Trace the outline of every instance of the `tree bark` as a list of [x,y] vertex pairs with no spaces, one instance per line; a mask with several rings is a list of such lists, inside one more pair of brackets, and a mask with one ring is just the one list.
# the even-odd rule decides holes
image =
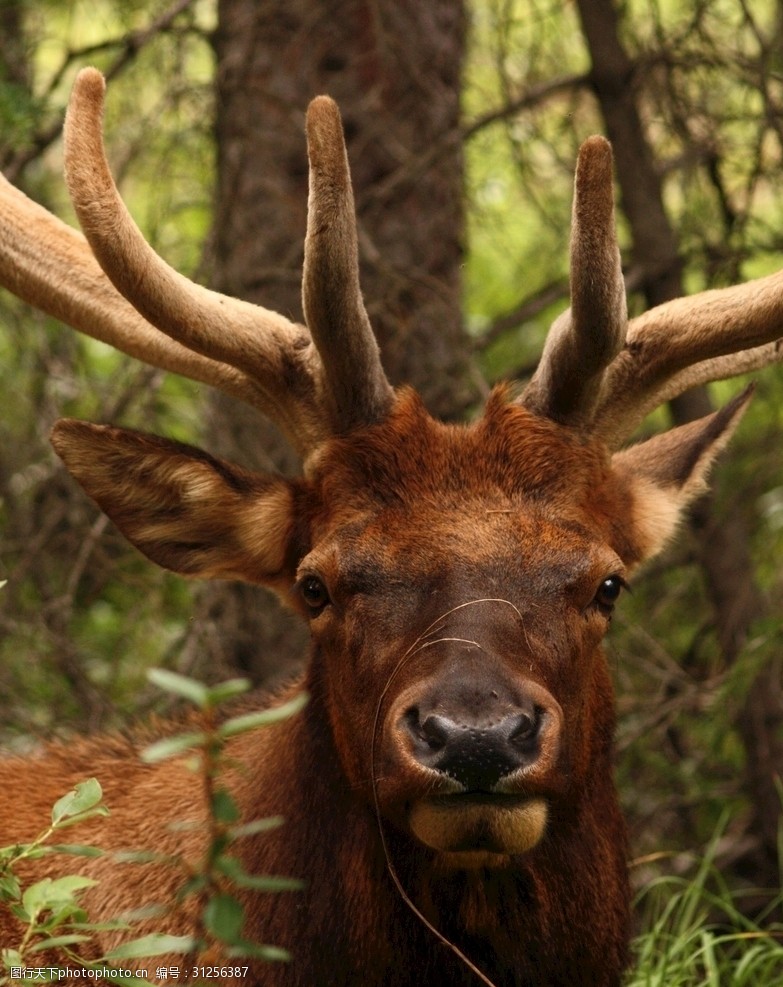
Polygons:
[[[592,65],[591,79],[614,151],[623,207],[632,232],[634,261],[644,272],[644,295],[649,308],[684,294],[676,236],[665,212],[660,182],[640,117],[632,63],[621,42],[615,0],[578,0],[579,14]],[[704,497],[693,511],[691,528],[697,542],[700,564],[713,606],[716,631],[726,669],[739,658],[753,622],[766,612],[765,600],[754,577],[743,521],[735,517],[716,519],[711,497]],[[781,805],[776,783],[783,760],[782,717],[779,663],[771,662],[761,669],[739,714],[738,727],[746,753],[746,786],[754,815],[753,830],[757,848],[752,877],[771,886],[777,881],[777,832]],[[671,403],[672,416],[677,424],[706,415],[713,409],[707,392],[702,388],[686,393]]]
[[[213,286],[301,320],[300,281],[307,198],[304,112],[309,100],[325,91],[341,106],[355,188],[364,294],[391,382],[414,384],[434,414],[452,418],[477,398],[478,388],[461,319],[460,268],[462,253],[462,161],[457,133],[465,22],[462,3],[450,0],[221,0],[214,45],[217,58],[216,129],[218,152],[217,200],[211,256]],[[214,660],[263,680],[293,666],[303,653],[303,632],[259,591],[244,587],[209,587],[200,605],[210,628],[219,620],[219,633],[209,634]],[[222,399],[212,403],[210,427],[212,445],[245,464],[291,471],[297,466],[278,433]],[[445,141],[445,154],[431,153]]]

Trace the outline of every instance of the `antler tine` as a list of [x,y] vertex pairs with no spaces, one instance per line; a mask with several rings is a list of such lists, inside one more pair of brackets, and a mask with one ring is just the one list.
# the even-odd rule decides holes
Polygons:
[[519,401],[539,414],[575,426],[590,425],[599,403],[607,368],[623,346],[627,323],[625,291],[615,230],[612,175],[613,160],[610,143],[596,135],[581,145],[576,169],[571,239],[571,306],[551,327],[537,372]]
[[260,405],[258,392],[244,374],[234,368],[192,352],[163,334],[145,320],[114,288],[97,263],[84,237],[17,189],[0,174],[0,283],[20,298],[93,338],[111,345],[128,355],[163,369],[215,387],[251,404]]
[[382,368],[379,351],[361,295],[354,200],[340,114],[335,102],[324,95],[311,101],[307,115],[308,150],[310,163],[310,186],[303,284],[303,303],[305,318],[322,361],[325,384],[324,395],[330,403],[334,428],[337,432],[346,431],[358,424],[370,423],[383,417],[391,405],[393,393]]
[[66,178],[72,201],[84,233],[100,265],[115,287],[145,319],[187,349],[241,371],[257,393],[255,402],[278,422],[304,455],[330,432],[321,407],[321,370],[306,330],[275,312],[209,290],[182,277],[152,250],[124,206],[111,175],[103,144],[102,127],[105,81],[97,69],[82,69],[74,85],[65,125]]
[[783,275],[783,271],[733,287],[711,290],[662,304],[633,319],[629,327],[626,347],[610,368],[595,430],[610,446],[616,447],[635,430],[648,412],[691,387],[749,372],[783,360]]

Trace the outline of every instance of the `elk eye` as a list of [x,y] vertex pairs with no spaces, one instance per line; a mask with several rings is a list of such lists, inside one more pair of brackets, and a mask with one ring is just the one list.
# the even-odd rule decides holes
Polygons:
[[300,592],[307,606],[315,613],[321,611],[330,601],[328,592],[324,584],[318,577],[312,576],[308,576],[302,582],[300,586]]
[[605,611],[611,612],[623,589],[626,585],[623,579],[616,574],[605,579],[599,587],[594,599],[595,604],[600,608]]

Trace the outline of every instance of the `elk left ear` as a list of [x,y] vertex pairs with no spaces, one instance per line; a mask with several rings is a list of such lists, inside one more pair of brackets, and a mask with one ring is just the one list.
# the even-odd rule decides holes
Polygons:
[[163,567],[188,577],[237,579],[287,590],[293,574],[286,569],[294,518],[292,486],[282,477],[251,473],[194,448],[138,432],[62,419],[53,428],[52,443],[69,471],[125,535],[146,556]]
[[718,412],[668,431],[613,455],[612,464],[615,474],[625,479],[632,498],[631,515],[631,536],[638,551],[637,562],[645,561],[659,552],[674,533],[685,508],[707,489],[707,479],[712,464],[731,438],[752,396],[754,386],[750,386]]

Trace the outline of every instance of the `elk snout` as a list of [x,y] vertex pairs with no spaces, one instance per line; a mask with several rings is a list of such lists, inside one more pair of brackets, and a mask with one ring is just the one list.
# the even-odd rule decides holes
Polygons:
[[454,866],[490,865],[486,861],[530,850],[543,838],[548,818],[548,798],[558,787],[563,716],[559,704],[545,688],[529,681],[512,689],[461,687],[448,677],[442,689],[433,684],[413,703],[408,704],[397,721],[397,730],[410,762],[439,775],[443,782],[432,786],[430,794],[412,800],[407,817],[413,834],[424,844],[446,855]]
[[548,774],[555,764],[559,753],[562,714],[559,705],[545,689],[532,683],[513,701],[499,702],[494,691],[486,703],[451,703],[434,695],[430,701],[406,709],[401,726],[409,736],[412,756],[418,763],[453,779],[467,792],[494,792],[504,790],[503,779],[520,771],[522,776]]
[[544,711],[530,701],[525,709],[520,709],[489,722],[478,724],[465,717],[456,717],[432,712],[422,717],[421,711],[415,707],[406,713],[406,725],[414,741],[414,755],[419,762],[456,780],[468,791],[493,791],[502,778],[534,762],[538,755]]

